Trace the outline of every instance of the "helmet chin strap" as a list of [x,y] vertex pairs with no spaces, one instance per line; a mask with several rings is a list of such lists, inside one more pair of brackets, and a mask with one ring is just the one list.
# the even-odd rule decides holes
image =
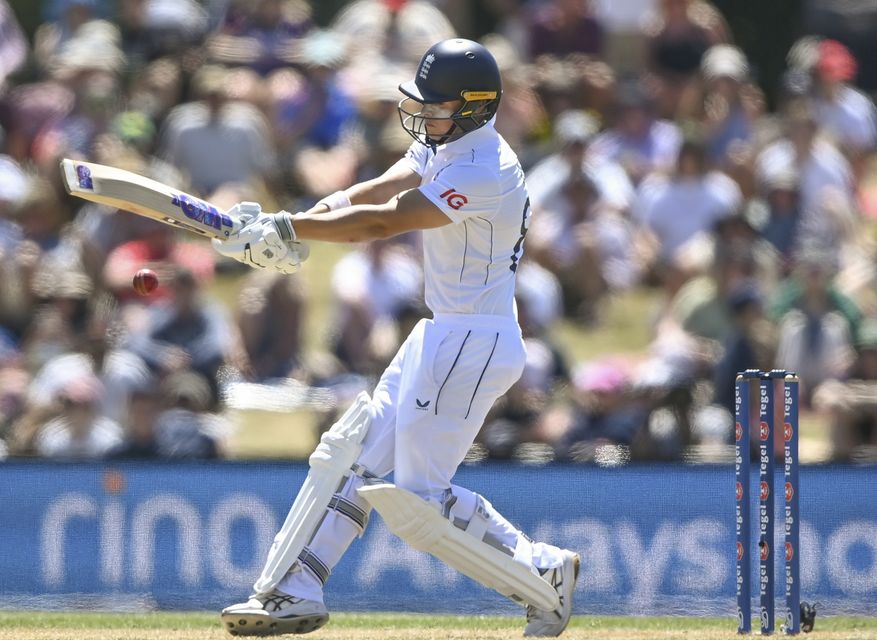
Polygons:
[[429,134],[425,134],[426,143],[434,149],[439,145],[449,142],[455,132],[458,128],[458,125],[454,122],[452,122],[451,126],[447,132],[439,138],[437,140],[430,137]]

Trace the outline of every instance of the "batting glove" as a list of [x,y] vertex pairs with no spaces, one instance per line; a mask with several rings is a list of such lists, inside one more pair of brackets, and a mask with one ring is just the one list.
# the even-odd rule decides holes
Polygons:
[[218,253],[253,267],[263,269],[273,269],[285,274],[295,273],[309,254],[308,246],[297,241],[289,212],[281,212],[274,214],[262,212],[259,203],[243,202],[235,205],[227,213],[243,222],[244,226],[235,234],[222,241],[214,239],[213,246]]

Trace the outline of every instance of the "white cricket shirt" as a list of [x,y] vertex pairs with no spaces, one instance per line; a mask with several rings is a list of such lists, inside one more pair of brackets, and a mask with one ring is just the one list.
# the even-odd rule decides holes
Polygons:
[[423,231],[425,303],[434,314],[483,314],[515,317],[515,271],[523,253],[523,239],[529,224],[530,208],[522,169],[515,153],[496,131],[491,122],[453,142],[432,149],[418,142],[412,144],[405,157],[413,170],[421,176],[420,191],[452,220],[453,224]]

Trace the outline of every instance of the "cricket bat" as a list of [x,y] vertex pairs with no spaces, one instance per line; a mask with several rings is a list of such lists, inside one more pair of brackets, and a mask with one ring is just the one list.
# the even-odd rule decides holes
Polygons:
[[62,175],[67,192],[77,197],[137,214],[208,237],[224,240],[242,228],[241,223],[208,202],[132,172],[100,164],[64,158],[61,162]]

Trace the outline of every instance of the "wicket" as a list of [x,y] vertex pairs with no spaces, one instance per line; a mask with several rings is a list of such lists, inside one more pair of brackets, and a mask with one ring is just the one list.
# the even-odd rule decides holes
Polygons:
[[[760,630],[763,635],[773,633],[775,624],[775,594],[773,545],[775,532],[774,490],[775,480],[774,447],[778,409],[775,400],[777,388],[782,388],[782,428],[784,463],[784,477],[785,633],[791,635],[800,632],[800,602],[798,454],[798,399],[799,381],[796,374],[782,370],[763,371],[750,369],[737,375],[735,386],[735,485],[736,579],[738,633],[750,633],[752,629],[751,602],[751,521],[749,500],[751,480],[750,469],[751,421],[757,407],[759,423],[758,437],[759,459],[759,494],[758,523]],[[753,404],[751,390],[758,389],[757,404]]]

